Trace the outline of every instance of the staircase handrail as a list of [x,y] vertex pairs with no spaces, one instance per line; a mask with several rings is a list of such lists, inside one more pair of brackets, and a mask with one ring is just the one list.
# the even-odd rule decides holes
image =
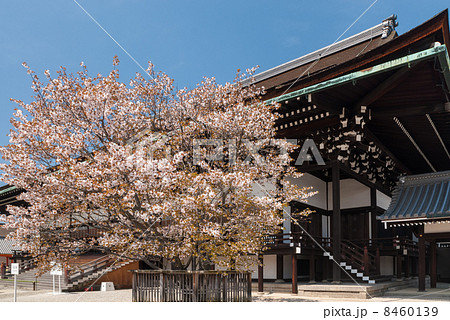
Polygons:
[[20,269],[23,273],[23,271],[27,271],[33,269],[35,266],[36,262],[34,258],[29,258],[31,259],[21,260],[20,265]]
[[381,238],[361,239],[352,239],[351,241],[361,247],[367,246],[369,250],[373,252],[376,248],[383,249],[395,248],[396,246],[400,245],[405,242],[407,243],[412,242],[410,243],[415,243],[414,241],[405,236],[401,236],[403,237],[385,237]]
[[376,256],[369,253],[366,245],[364,248],[359,247],[349,240],[341,240],[341,258],[353,265],[359,267],[367,276],[371,270],[377,270],[376,260]]
[[[360,246],[356,244],[355,244],[354,240],[349,240],[345,239],[341,241],[344,242],[345,242],[350,245],[359,250],[359,252],[363,252],[364,251],[364,247],[370,247],[366,245]],[[375,259],[375,255],[374,255],[369,252],[369,257]]]
[[76,271],[75,272],[69,275],[67,280],[69,284],[79,279],[90,275],[98,270],[103,267],[112,264],[114,260],[113,258],[107,255],[105,255],[89,262],[78,266],[74,269]]

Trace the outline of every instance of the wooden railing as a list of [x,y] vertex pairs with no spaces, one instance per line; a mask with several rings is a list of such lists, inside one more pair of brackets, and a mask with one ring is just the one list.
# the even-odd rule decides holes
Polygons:
[[[17,257],[17,255],[15,258],[17,262],[18,260],[19,265],[19,269],[21,273],[32,269],[35,267],[35,260],[30,257],[26,256]],[[4,270],[2,276],[3,277],[7,277],[11,276],[11,269],[10,265],[4,265]]]
[[365,239],[351,240],[356,244],[361,247],[368,246],[369,251],[373,252],[377,248],[381,250],[394,250],[407,249],[413,252],[418,252],[418,243],[406,237],[396,237],[394,238],[379,238]]
[[265,239],[265,245],[271,248],[275,249],[279,247],[300,246],[305,249],[320,249],[321,247],[326,250],[330,249],[331,243],[331,238],[325,237],[315,237],[312,240],[309,236],[302,232],[293,232],[289,233],[282,233],[274,235],[268,236]]
[[265,240],[265,245],[270,247],[272,248],[289,245],[292,241],[292,243],[298,242],[298,241],[300,234],[298,233],[281,233],[267,236],[263,239]]
[[[383,243],[392,247],[393,243],[393,238],[388,239],[383,239],[383,242],[379,241],[376,242],[371,240],[358,241],[348,240],[341,240],[341,260],[358,269],[363,271],[364,275],[376,274],[380,274],[380,252],[375,246]],[[333,250],[332,238],[326,237],[314,237],[314,239],[301,232],[295,233],[284,233],[270,236],[266,238],[266,245],[273,249],[289,246],[290,247],[301,247],[303,253],[303,249],[311,249],[324,250],[331,253]],[[388,244],[384,243],[388,240]]]
[[418,242],[408,239],[403,239],[400,244],[402,248],[402,249],[406,250],[406,254],[409,254],[413,253],[416,255],[418,255],[419,250],[418,246]]
[[29,258],[27,258],[20,261],[20,268],[21,272],[24,272],[32,269],[35,268],[36,264],[36,263],[35,259]]
[[106,256],[102,256],[96,259],[86,263],[80,265],[76,267],[72,270],[69,270],[66,281],[68,284],[73,283],[78,280],[88,276],[96,272],[101,269],[108,267],[114,263],[114,259],[107,255]]
[[372,273],[378,272],[379,267],[377,267],[377,259],[375,255],[369,253],[367,245],[362,248],[357,245],[349,240],[342,240],[341,245],[341,258],[345,261],[354,267],[358,268],[359,270],[363,271],[364,275],[369,275]]
[[251,273],[247,272],[227,271],[161,271],[139,270],[132,270],[133,274],[132,297],[132,302],[211,302],[215,301],[230,302],[242,302],[251,301]]

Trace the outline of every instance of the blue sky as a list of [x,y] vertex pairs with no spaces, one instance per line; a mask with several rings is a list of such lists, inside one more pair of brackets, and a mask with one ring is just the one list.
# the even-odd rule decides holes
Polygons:
[[[214,76],[221,82],[233,80],[236,70],[259,65],[262,71],[298,57],[334,42],[374,0],[258,1],[229,1],[121,0],[77,0],[143,67],[150,59],[158,69],[166,72],[175,80],[178,87],[192,87],[204,76]],[[92,74],[106,74],[112,69],[112,57],[117,54],[120,59],[121,81],[128,82],[140,69],[77,5],[73,0],[27,0],[9,1],[1,0],[0,17],[0,146],[8,143],[7,134],[11,128],[9,121],[15,106],[9,99],[16,98],[29,102],[32,94],[30,78],[20,63],[25,62],[41,76],[46,68],[53,73],[62,65],[70,71],[78,71],[81,60],[85,63]],[[396,30],[401,34],[425,21],[448,7],[448,0],[419,1],[380,0],[345,34],[344,38],[376,25],[393,13],[398,15],[399,26]]]

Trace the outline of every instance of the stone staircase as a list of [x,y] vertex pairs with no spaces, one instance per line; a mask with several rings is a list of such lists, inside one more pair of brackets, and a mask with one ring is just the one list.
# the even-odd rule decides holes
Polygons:
[[[17,276],[17,283],[18,287],[29,288],[34,290],[47,289],[53,289],[53,276],[49,272],[44,274],[39,277],[36,276],[36,270],[32,269],[18,275]],[[4,279],[0,280],[0,284],[7,285],[13,285],[13,276],[9,276],[8,279]],[[63,277],[61,277],[61,289],[66,291],[67,287]],[[59,277],[55,276],[55,280],[56,288],[58,288],[58,278]]]
[[[347,262],[340,262],[340,266],[342,267],[349,272],[352,277],[356,277],[361,279],[363,281],[368,283],[369,284],[374,284],[376,283],[375,280],[370,279],[370,277],[368,276],[364,276],[363,272],[359,271],[358,269],[354,268],[350,265],[347,265]],[[324,252],[323,255],[331,260],[335,259],[334,258],[332,254],[328,252]]]
[[[377,278],[379,282],[384,281],[383,277],[373,276],[371,272],[374,264],[375,257],[371,256],[361,248],[349,241],[342,241],[341,246],[341,255],[339,264],[351,277],[358,278],[364,282],[371,284],[377,284]],[[326,251],[322,254],[332,260],[334,259],[333,255],[330,252]]]
[[114,262],[115,260],[111,262],[114,263],[105,268],[99,269],[91,274],[90,275],[86,275],[76,280],[72,280],[67,286],[68,291],[73,290],[82,289],[81,288],[91,284],[91,282],[95,281],[98,278],[111,272],[119,269],[133,262],[133,261],[129,260],[129,261]]
[[[133,261],[118,261],[114,258],[106,255],[87,255],[79,257],[73,261],[71,261],[72,271],[66,276],[61,276],[61,291],[72,291],[79,290],[91,284],[98,278],[115,270],[117,270],[131,263]],[[25,271],[17,276],[17,283],[18,287],[27,288],[35,290],[47,289],[52,291],[53,287],[53,276],[48,272],[41,275],[38,277],[36,274],[38,269],[32,269]],[[0,285],[13,286],[13,275],[8,275],[7,279],[0,279]],[[55,288],[58,289],[59,283],[58,276],[55,276]]]

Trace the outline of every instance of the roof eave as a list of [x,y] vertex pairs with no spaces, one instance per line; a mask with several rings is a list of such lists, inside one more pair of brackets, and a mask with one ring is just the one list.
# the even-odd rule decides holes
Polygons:
[[417,62],[434,57],[440,57],[441,65],[441,69],[446,70],[447,76],[446,75],[447,86],[450,86],[450,74],[449,70],[450,64],[450,60],[448,57],[448,53],[445,45],[438,45],[438,46],[422,51],[415,53],[377,65],[373,67],[358,71],[345,75],[310,86],[266,100],[265,103],[268,104],[277,102],[281,102],[301,96],[321,91],[348,83],[360,79],[368,77],[372,75],[398,68]]

